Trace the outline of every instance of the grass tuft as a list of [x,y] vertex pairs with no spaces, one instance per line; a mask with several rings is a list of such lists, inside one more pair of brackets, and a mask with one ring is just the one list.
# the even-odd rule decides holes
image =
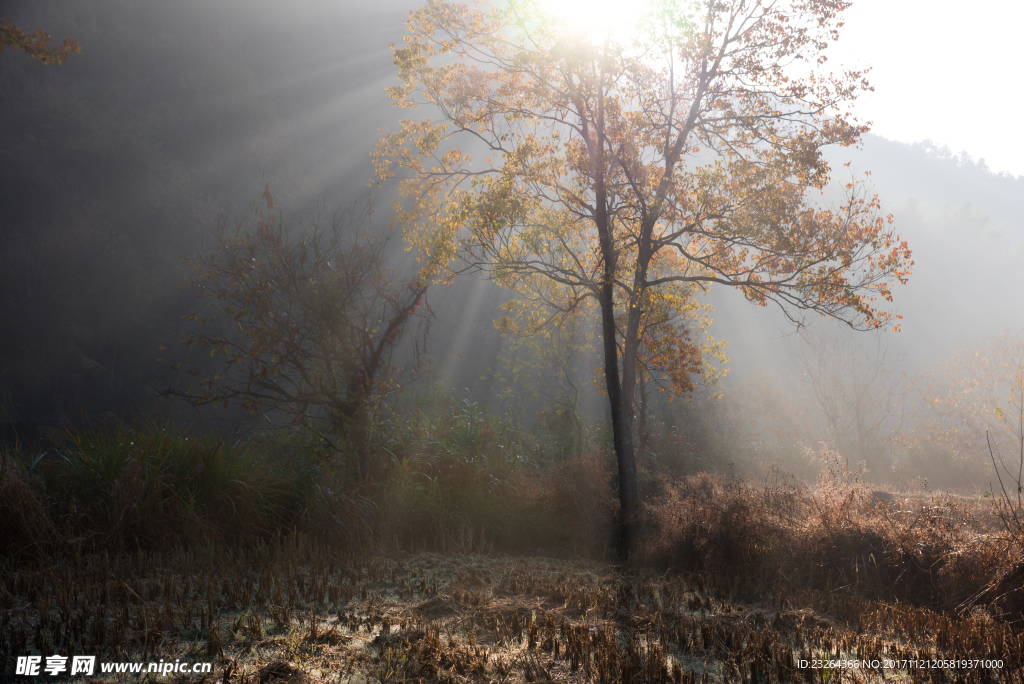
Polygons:
[[205,539],[220,543],[269,534],[289,521],[299,496],[292,484],[273,473],[270,466],[251,445],[232,447],[219,440],[192,435],[172,428],[169,424],[154,421],[114,428],[91,426],[70,436],[45,463],[43,472],[56,521],[72,538],[99,546],[154,548],[190,543]]
[[0,455],[0,521],[0,554],[13,557],[25,555],[37,555],[49,545],[56,535],[56,530],[37,486],[32,481],[26,467],[5,450]]

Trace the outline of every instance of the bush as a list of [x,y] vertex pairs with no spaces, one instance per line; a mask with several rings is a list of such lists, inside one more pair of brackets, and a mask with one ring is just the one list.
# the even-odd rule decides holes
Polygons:
[[612,490],[612,457],[609,453],[603,457],[593,454],[585,458],[568,461],[554,468],[550,474],[552,508],[579,549],[593,554],[606,555],[610,550],[612,526],[618,511],[618,502]]
[[225,541],[267,534],[290,522],[301,493],[295,483],[276,476],[251,445],[231,446],[217,439],[191,436],[164,423],[152,421],[137,425],[112,428],[90,426],[70,436],[45,463],[44,476],[53,511],[61,527],[77,538],[115,547],[156,547],[205,539]]
[[56,530],[43,501],[24,466],[7,451],[3,451],[0,455],[0,519],[3,523],[0,527],[0,553],[9,556],[37,553],[46,547],[54,538]]
[[[825,452],[827,468],[816,491],[775,471],[762,487],[706,475],[688,477],[675,482],[664,500],[648,509],[647,527],[637,562],[658,567],[692,571],[721,578],[726,585],[768,588],[781,583],[792,591],[845,589],[873,599],[902,602],[951,612],[981,598],[984,590],[1016,558],[1017,548],[1008,535],[988,534],[991,522],[976,503],[948,495],[909,493],[892,498],[891,504],[864,487],[857,472],[844,469],[833,452]],[[987,602],[998,603],[999,598],[992,591]]]

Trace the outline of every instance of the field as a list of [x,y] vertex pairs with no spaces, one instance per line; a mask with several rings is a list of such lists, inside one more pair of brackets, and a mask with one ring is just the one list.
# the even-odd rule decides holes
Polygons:
[[[611,564],[598,547],[570,549],[538,543],[535,556],[485,526],[444,524],[415,543],[394,529],[416,511],[380,511],[370,539],[333,543],[296,529],[230,543],[199,543],[139,549],[91,547],[67,538],[64,549],[7,559],[0,580],[0,636],[5,681],[13,681],[15,656],[33,654],[96,654],[100,662],[211,662],[210,674],[147,675],[153,681],[285,682],[590,682],[611,683],[845,681],[1024,681],[1023,572],[1013,561],[1018,550],[985,500],[925,492],[871,492],[848,473],[832,467],[814,489],[779,476],[757,485],[705,475],[675,478],[649,499],[642,522],[643,538],[626,565]],[[97,673],[89,681],[135,681],[139,675]]]

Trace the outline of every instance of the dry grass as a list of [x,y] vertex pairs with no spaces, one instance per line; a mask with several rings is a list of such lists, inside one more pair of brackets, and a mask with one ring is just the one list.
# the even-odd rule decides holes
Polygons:
[[990,500],[924,492],[897,493],[868,490],[857,476],[832,464],[815,489],[774,473],[762,486],[703,475],[678,481],[666,497],[647,512],[646,542],[639,551],[642,565],[727,577],[744,597],[761,597],[767,592],[784,592],[796,587],[918,606],[949,614],[981,609],[997,620],[1024,622],[1024,597],[1011,588],[1013,577],[1020,576],[1021,540],[1003,530]]
[[[602,562],[602,541],[614,512],[607,476],[595,460],[568,463],[546,473],[505,472],[505,477],[444,461],[411,461],[366,495],[381,508],[367,521],[324,493],[323,512],[309,507],[307,529],[227,543],[132,549],[120,545],[7,556],[0,574],[0,681],[13,681],[14,656],[33,654],[96,654],[101,661],[214,661],[213,681],[247,683],[441,684],[480,683],[681,684],[693,682],[962,681],[1024,682],[1024,577],[1020,541],[993,527],[999,521],[987,501],[926,492],[872,492],[832,457],[819,484],[812,488],[775,473],[760,485],[701,474],[670,483],[644,512],[642,537],[629,567]],[[1002,669],[810,671],[797,663],[823,657],[879,659],[1000,659]],[[59,538],[25,472],[9,468],[0,486],[4,511],[26,510],[16,534]],[[332,542],[330,535],[316,534],[316,520],[357,517],[368,527],[358,544]],[[556,543],[566,535],[578,538],[576,561]],[[503,554],[550,552],[560,548],[561,560]]]
[[37,554],[54,538],[56,530],[37,487],[31,483],[29,475],[21,464],[12,458],[4,451],[0,451],[0,522],[0,557],[28,554]]
[[[758,600],[738,592],[735,577],[618,569],[603,563],[530,558],[424,554],[391,558],[356,558],[297,535],[254,550],[221,552],[82,557],[70,566],[28,567],[4,574],[1,593],[0,644],[4,653],[95,653],[103,660],[154,660],[215,661],[214,679],[223,682],[446,682],[591,682],[605,684],[682,684],[686,682],[741,682],[823,681],[821,673],[798,667],[798,660],[825,656],[853,658],[997,658],[1004,668],[927,674],[931,681],[1020,681],[1024,654],[1024,634],[1014,626],[971,611],[961,616],[813,588],[768,591]],[[921,680],[921,673],[862,670],[844,675],[851,681],[892,679]],[[12,680],[10,660],[5,662],[5,679]]]

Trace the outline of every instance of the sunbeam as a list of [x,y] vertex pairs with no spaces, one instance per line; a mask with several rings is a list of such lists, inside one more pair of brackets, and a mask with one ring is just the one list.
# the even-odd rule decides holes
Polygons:
[[614,0],[540,0],[539,5],[542,11],[547,13],[564,27],[572,32],[581,33],[597,38],[609,37],[621,41],[627,41],[632,38],[638,21],[650,3],[645,0],[635,2],[625,3]]

